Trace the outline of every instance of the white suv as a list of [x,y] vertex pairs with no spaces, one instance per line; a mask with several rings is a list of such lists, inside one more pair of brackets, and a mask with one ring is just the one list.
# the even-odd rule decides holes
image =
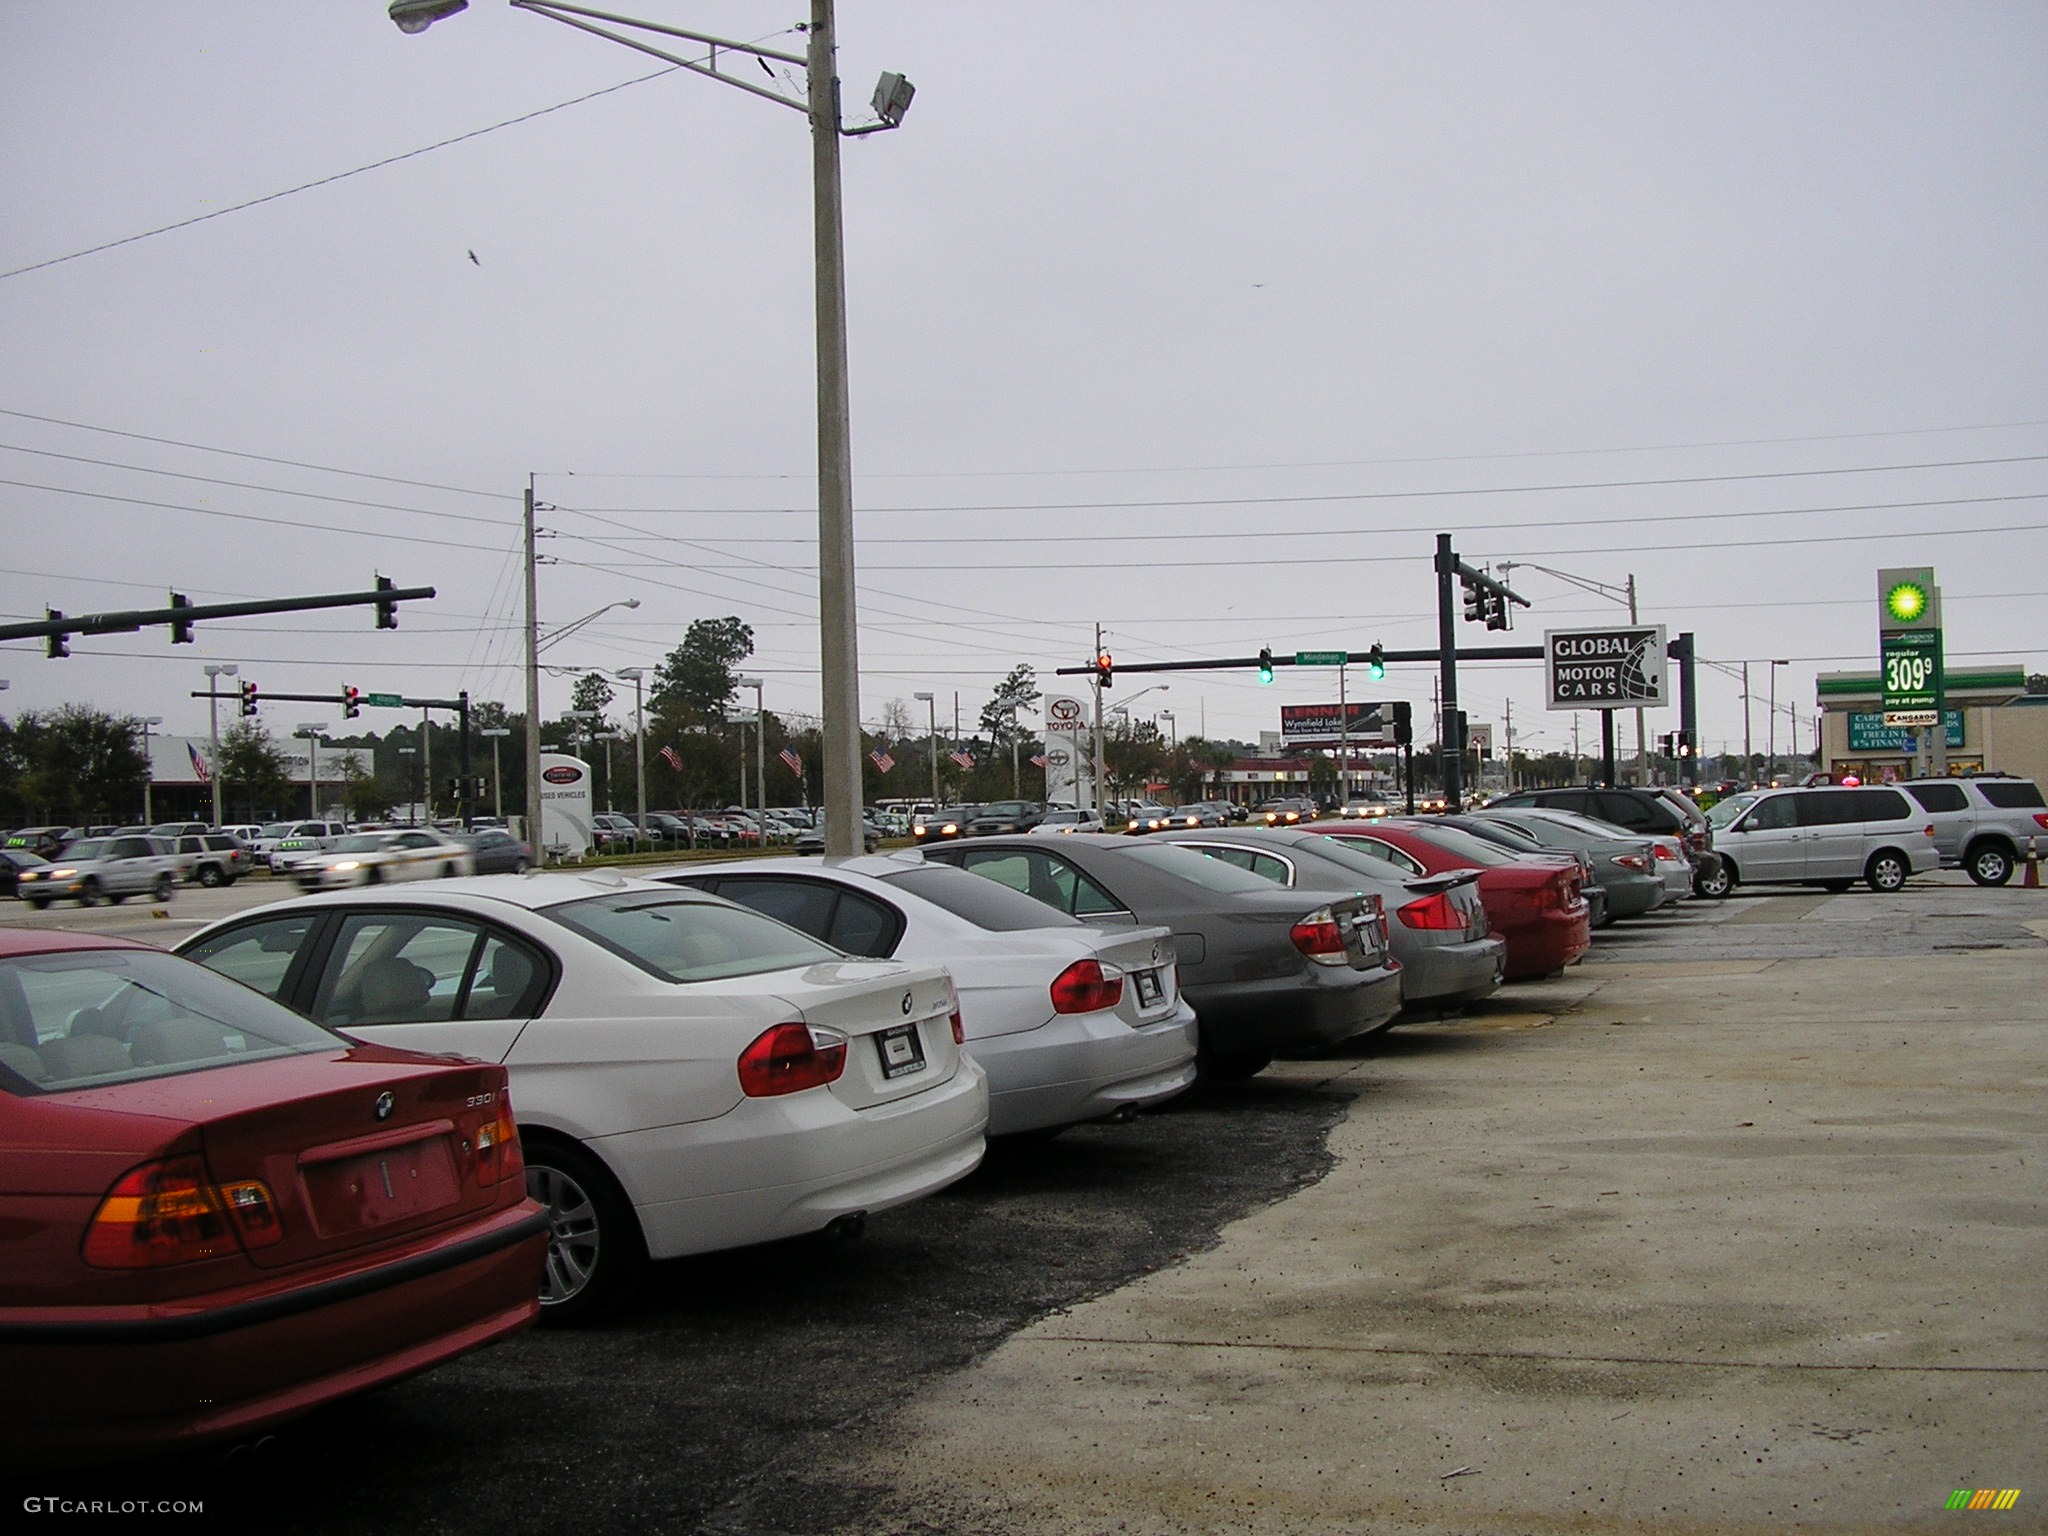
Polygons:
[[20,871],[16,893],[37,910],[47,908],[54,899],[76,899],[82,907],[97,906],[102,899],[118,904],[130,895],[147,894],[162,902],[171,901],[177,881],[178,860],[163,840],[140,834],[84,839],[71,845],[46,865]]

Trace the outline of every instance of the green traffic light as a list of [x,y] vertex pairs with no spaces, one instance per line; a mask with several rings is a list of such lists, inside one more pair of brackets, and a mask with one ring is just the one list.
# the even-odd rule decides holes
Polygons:
[[1259,657],[1257,677],[1258,682],[1263,685],[1272,683],[1274,679],[1274,670],[1272,660],[1272,654],[1270,648],[1262,648]]

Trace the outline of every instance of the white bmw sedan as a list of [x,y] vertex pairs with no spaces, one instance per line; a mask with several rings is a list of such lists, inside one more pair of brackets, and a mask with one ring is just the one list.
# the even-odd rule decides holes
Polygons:
[[207,927],[178,950],[356,1039],[497,1061],[507,1067],[531,1193],[549,1209],[552,1226],[542,1300],[542,1321],[572,1323],[606,1310],[631,1292],[648,1262],[841,1227],[931,1193],[974,1170],[983,1156],[989,1097],[983,1072],[960,1048],[960,1020],[951,984],[939,966],[856,959],[744,907],[703,894],[601,872],[482,878],[296,898]]
[[1128,1114],[1181,1093],[1195,1080],[1196,1015],[1179,994],[1173,934],[1160,926],[1101,931],[993,880],[926,860],[917,851],[827,861],[785,858],[701,865],[655,878],[716,893],[785,922],[850,954],[944,964],[957,990],[967,1048],[988,1074],[991,1135],[1052,1131],[1077,1122]]
[[475,874],[475,850],[424,830],[356,832],[337,839],[330,850],[299,856],[285,871],[303,890],[312,891]]

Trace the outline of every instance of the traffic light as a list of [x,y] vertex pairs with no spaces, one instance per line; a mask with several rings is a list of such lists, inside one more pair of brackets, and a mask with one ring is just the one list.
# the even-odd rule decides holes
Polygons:
[[359,717],[360,709],[361,691],[354,687],[345,685],[342,690],[342,700],[345,717],[351,719]]
[[[397,629],[397,605],[395,601],[381,597],[375,604],[376,612],[375,627],[379,629]],[[395,584],[391,579],[378,575],[375,580],[376,589],[381,593],[394,589]]]
[[1103,650],[1095,657],[1095,670],[1098,687],[1107,690],[1113,687],[1113,659],[1110,652]]
[[1395,745],[1404,747],[1412,745],[1413,739],[1412,705],[1406,700],[1396,700],[1392,706]]
[[1368,661],[1369,676],[1376,681],[1384,679],[1386,670],[1383,644],[1375,643],[1370,649]]
[[1503,631],[1509,628],[1508,602],[1505,595],[1498,591],[1489,591],[1484,594],[1485,600],[1485,626],[1490,631],[1499,630]]
[[[189,644],[194,642],[194,626],[190,619],[174,618],[171,623],[171,641],[175,644]],[[169,605],[173,611],[190,608],[192,604],[186,595],[172,591],[169,595]]]
[[1463,600],[1463,616],[1467,622],[1479,622],[1486,618],[1488,612],[1487,593],[1471,576],[1460,572],[1460,578]]
[[1670,733],[1665,733],[1658,736],[1658,751],[1661,756],[1676,758],[1677,754],[1676,736]]
[[1682,760],[1693,756],[1694,748],[1690,733],[1681,731],[1673,736],[1675,748],[1674,756]]
[[1257,679],[1261,685],[1273,683],[1274,671],[1271,647],[1262,647],[1259,653]]
[[[51,659],[65,658],[70,655],[67,637],[59,632],[46,637],[46,658]],[[46,608],[46,619],[51,622],[62,621],[66,616],[62,611]]]
[[245,717],[253,717],[259,713],[258,685],[252,681],[245,680],[240,683],[240,714]]

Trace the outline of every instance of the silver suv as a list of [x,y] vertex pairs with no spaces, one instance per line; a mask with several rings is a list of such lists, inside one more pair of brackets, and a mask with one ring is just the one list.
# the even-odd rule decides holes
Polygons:
[[1936,848],[1943,868],[1963,868],[1980,887],[2006,885],[2031,842],[2038,839],[2048,853],[2048,807],[2040,787],[2031,780],[2002,777],[1914,780],[1899,784],[1934,824]]
[[47,908],[54,899],[76,899],[82,907],[97,906],[102,899],[118,904],[130,895],[147,894],[162,902],[171,901],[177,880],[178,860],[164,841],[144,834],[82,839],[44,866],[20,872],[16,893],[37,910]]

